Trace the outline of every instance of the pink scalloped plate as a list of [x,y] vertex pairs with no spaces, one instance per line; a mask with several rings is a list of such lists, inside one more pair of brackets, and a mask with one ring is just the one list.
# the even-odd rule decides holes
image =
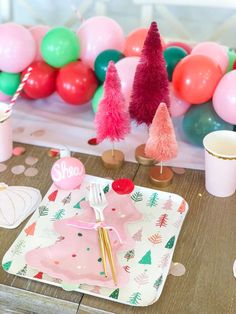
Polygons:
[[[81,202],[82,214],[58,221],[54,222],[54,229],[60,236],[60,240],[48,247],[39,248],[29,251],[26,255],[26,261],[29,266],[45,273],[51,276],[72,284],[85,284],[102,286],[107,287],[114,287],[110,269],[108,266],[108,278],[104,275],[98,241],[98,234],[96,230],[87,230],[83,228],[84,222],[95,223],[95,218],[94,211],[89,205],[88,201]],[[142,219],[142,215],[136,208],[129,195],[120,195],[113,191],[106,193],[108,204],[104,211],[105,219],[107,226],[111,226],[116,229],[108,229],[112,246],[118,281],[118,288],[127,284],[129,280],[129,273],[119,264],[117,256],[119,253],[135,247],[135,242],[126,229],[128,224]],[[115,230],[119,233],[120,239],[117,236]]]

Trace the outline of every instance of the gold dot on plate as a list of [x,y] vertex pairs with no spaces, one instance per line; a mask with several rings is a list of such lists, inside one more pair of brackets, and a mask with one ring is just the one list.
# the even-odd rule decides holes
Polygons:
[[197,196],[202,197],[202,194],[200,193],[197,194],[199,195]]

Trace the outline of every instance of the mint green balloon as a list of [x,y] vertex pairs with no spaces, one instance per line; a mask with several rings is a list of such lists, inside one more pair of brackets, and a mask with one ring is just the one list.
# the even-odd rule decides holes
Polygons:
[[42,56],[46,63],[54,67],[60,68],[69,63],[75,61],[79,58],[80,50],[80,46],[79,39],[76,34],[76,33],[67,28],[63,27],[57,27],[47,32],[42,41],[40,48]]
[[101,86],[99,86],[94,95],[92,99],[92,108],[94,113],[96,113],[98,109],[99,104],[102,99],[104,93],[104,89],[102,84]]
[[229,59],[228,66],[226,72],[228,72],[232,70],[233,70],[233,66],[236,59],[236,53],[233,48],[229,48],[228,51],[228,61]]
[[183,129],[186,136],[189,142],[197,146],[203,146],[203,139],[208,133],[219,130],[233,130],[233,125],[226,122],[219,117],[214,110],[213,106],[211,101],[200,105],[193,105],[185,115],[183,121]]
[[5,94],[8,95],[13,96],[16,91],[20,83],[20,74],[16,73],[12,73],[2,72],[0,74],[0,91]]

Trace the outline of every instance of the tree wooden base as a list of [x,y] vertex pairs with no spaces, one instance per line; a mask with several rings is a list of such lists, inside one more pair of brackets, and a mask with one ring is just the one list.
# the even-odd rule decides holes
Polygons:
[[113,150],[113,156],[112,154],[112,150],[104,151],[101,157],[104,167],[108,168],[109,169],[116,169],[122,167],[122,166],[124,162],[124,155],[122,151],[118,150]]
[[162,187],[160,188],[166,187],[171,184],[172,180],[174,175],[172,170],[168,167],[163,166],[162,174],[161,171],[160,173],[161,167],[159,166],[154,166],[156,167],[152,167],[149,172],[149,176],[151,183],[157,187]]
[[135,151],[135,158],[139,164],[141,164],[145,166],[149,166],[153,165],[157,163],[158,162],[146,156],[145,151],[145,144],[142,144],[138,146]]

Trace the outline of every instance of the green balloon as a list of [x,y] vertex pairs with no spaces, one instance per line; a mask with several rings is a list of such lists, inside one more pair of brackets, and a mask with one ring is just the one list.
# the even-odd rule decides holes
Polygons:
[[164,51],[164,57],[166,64],[166,68],[168,73],[168,77],[169,81],[172,81],[172,77],[174,70],[176,66],[181,60],[182,59],[187,56],[187,54],[185,50],[179,47],[175,46],[173,46],[166,48]]
[[199,146],[203,146],[203,139],[208,133],[219,130],[233,130],[233,125],[226,122],[219,117],[214,110],[211,101],[200,105],[193,105],[190,109],[185,115],[183,121],[183,129],[186,136],[190,143]]
[[0,75],[0,91],[7,95],[13,96],[16,91],[20,83],[20,74],[14,73],[1,72]]
[[92,99],[92,108],[94,113],[96,113],[98,109],[99,104],[103,96],[104,90],[103,85],[102,85],[98,87]]
[[110,50],[105,50],[99,54],[96,58],[94,65],[94,68],[96,75],[100,81],[104,82],[105,80],[107,68],[110,61],[114,61],[114,63],[118,62],[120,59],[124,58],[124,56],[121,52],[117,50],[109,49]]
[[233,68],[234,63],[236,59],[236,53],[233,48],[229,48],[228,51],[228,66],[226,72],[228,72],[232,70]]
[[69,29],[64,27],[57,27],[47,32],[43,39],[40,47],[41,53],[45,62],[54,67],[59,68],[69,63],[78,59],[80,52],[80,46],[79,39],[75,33]]

